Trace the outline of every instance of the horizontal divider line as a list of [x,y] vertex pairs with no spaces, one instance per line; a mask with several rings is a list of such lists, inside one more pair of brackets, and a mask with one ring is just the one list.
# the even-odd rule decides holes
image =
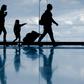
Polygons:
[[25,45],[84,45],[84,42],[53,42],[55,43],[51,42],[24,42],[26,43],[22,42],[0,42],[0,45],[20,45],[18,44]]

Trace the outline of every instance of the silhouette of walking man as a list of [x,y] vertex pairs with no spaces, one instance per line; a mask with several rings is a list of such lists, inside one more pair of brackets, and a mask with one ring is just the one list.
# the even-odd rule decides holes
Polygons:
[[44,26],[44,32],[43,33],[40,37],[38,41],[39,43],[43,38],[43,37],[48,33],[53,43],[54,42],[55,42],[53,35],[52,29],[51,25],[52,27],[52,23],[56,24],[58,27],[58,23],[56,23],[52,17],[52,13],[51,12],[52,8],[53,8],[51,4],[48,4],[47,6],[47,10],[45,11],[41,17],[41,21],[40,19],[39,24]]
[[4,37],[4,42],[6,42],[6,35],[7,33],[5,27],[5,18],[7,14],[6,9],[7,11],[7,5],[2,5],[0,11],[0,35],[2,32],[2,30],[4,34],[3,39]]
[[52,79],[51,81],[52,77],[52,74],[53,76],[54,70],[52,68],[52,64],[54,51],[54,47],[53,46],[50,50],[50,53],[48,58],[47,56],[42,53],[44,52],[39,53],[43,56],[43,67],[40,68],[41,73],[42,77],[46,80],[47,84],[52,84]]
[[20,24],[20,21],[18,20],[15,21],[14,29],[14,33],[16,38],[13,42],[15,42],[18,38],[20,43],[21,40],[21,34],[20,36],[21,27],[27,24],[27,23]]

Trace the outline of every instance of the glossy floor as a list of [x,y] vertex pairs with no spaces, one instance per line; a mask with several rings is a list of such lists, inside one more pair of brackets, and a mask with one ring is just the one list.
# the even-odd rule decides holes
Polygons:
[[84,49],[82,48],[79,49],[75,48],[64,48],[48,47],[50,48],[44,47],[24,47],[20,49],[21,48],[5,48],[5,47],[2,49],[0,49],[0,84],[84,84]]

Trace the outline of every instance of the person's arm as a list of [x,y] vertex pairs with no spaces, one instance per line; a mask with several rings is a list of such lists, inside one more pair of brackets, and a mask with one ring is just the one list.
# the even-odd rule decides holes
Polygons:
[[22,23],[24,24],[20,24],[20,26],[23,26],[27,24],[28,23]]
[[58,24],[52,17],[52,22],[58,26]]
[[7,14],[7,12],[4,12],[4,18]]

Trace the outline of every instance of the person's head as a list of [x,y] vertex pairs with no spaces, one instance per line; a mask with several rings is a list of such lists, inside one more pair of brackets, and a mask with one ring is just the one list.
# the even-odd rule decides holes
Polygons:
[[3,4],[1,7],[2,12],[3,11],[6,11],[7,9],[7,5]]
[[17,24],[19,24],[19,20],[18,19],[14,22]]
[[47,6],[47,10],[49,10],[49,11],[53,9],[51,8],[53,8],[51,4],[48,4]]

